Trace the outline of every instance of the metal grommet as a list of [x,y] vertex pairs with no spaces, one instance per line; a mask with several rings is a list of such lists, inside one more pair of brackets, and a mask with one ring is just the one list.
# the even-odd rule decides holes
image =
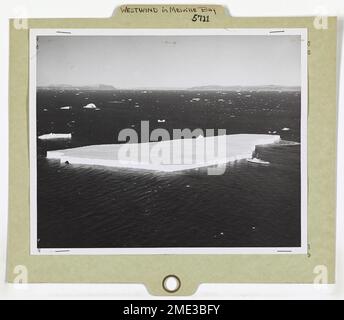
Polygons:
[[168,275],[163,279],[162,284],[164,290],[170,293],[174,293],[178,291],[179,290],[181,286],[181,282],[179,278],[175,275]]

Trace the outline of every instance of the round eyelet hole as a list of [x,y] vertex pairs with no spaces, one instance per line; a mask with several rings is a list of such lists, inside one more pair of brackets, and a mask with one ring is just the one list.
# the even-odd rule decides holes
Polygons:
[[165,291],[170,292],[168,293],[173,293],[177,292],[180,288],[181,284],[180,280],[177,276],[173,275],[167,275],[163,280],[162,285]]

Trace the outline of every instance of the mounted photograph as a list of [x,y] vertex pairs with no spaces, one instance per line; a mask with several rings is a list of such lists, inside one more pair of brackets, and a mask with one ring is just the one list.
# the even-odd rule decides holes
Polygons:
[[192,254],[307,254],[307,29],[58,29],[30,29],[30,192],[31,254]]

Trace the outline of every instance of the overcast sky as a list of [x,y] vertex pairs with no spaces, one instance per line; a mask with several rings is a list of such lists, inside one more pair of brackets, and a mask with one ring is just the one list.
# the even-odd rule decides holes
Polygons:
[[185,88],[196,86],[212,85],[229,86],[237,85],[248,86],[271,85],[294,86],[301,86],[301,59],[300,36],[227,36],[222,36],[38,36],[37,67],[37,86],[44,86],[64,84],[77,86],[88,85],[107,84],[119,88],[152,87],[150,88],[165,87]]

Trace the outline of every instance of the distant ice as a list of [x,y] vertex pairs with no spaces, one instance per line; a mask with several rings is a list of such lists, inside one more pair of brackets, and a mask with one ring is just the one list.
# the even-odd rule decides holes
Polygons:
[[281,130],[283,131],[289,131],[291,129],[286,127]]
[[270,162],[261,160],[262,159],[255,158],[251,158],[253,159],[247,159],[248,162],[257,164],[268,165],[270,164]]
[[72,134],[70,133],[51,133],[47,134],[44,134],[39,136],[38,138],[42,140],[57,139],[68,139],[72,138]]
[[85,109],[97,109],[96,105],[94,103],[90,103],[88,104],[82,107]]

